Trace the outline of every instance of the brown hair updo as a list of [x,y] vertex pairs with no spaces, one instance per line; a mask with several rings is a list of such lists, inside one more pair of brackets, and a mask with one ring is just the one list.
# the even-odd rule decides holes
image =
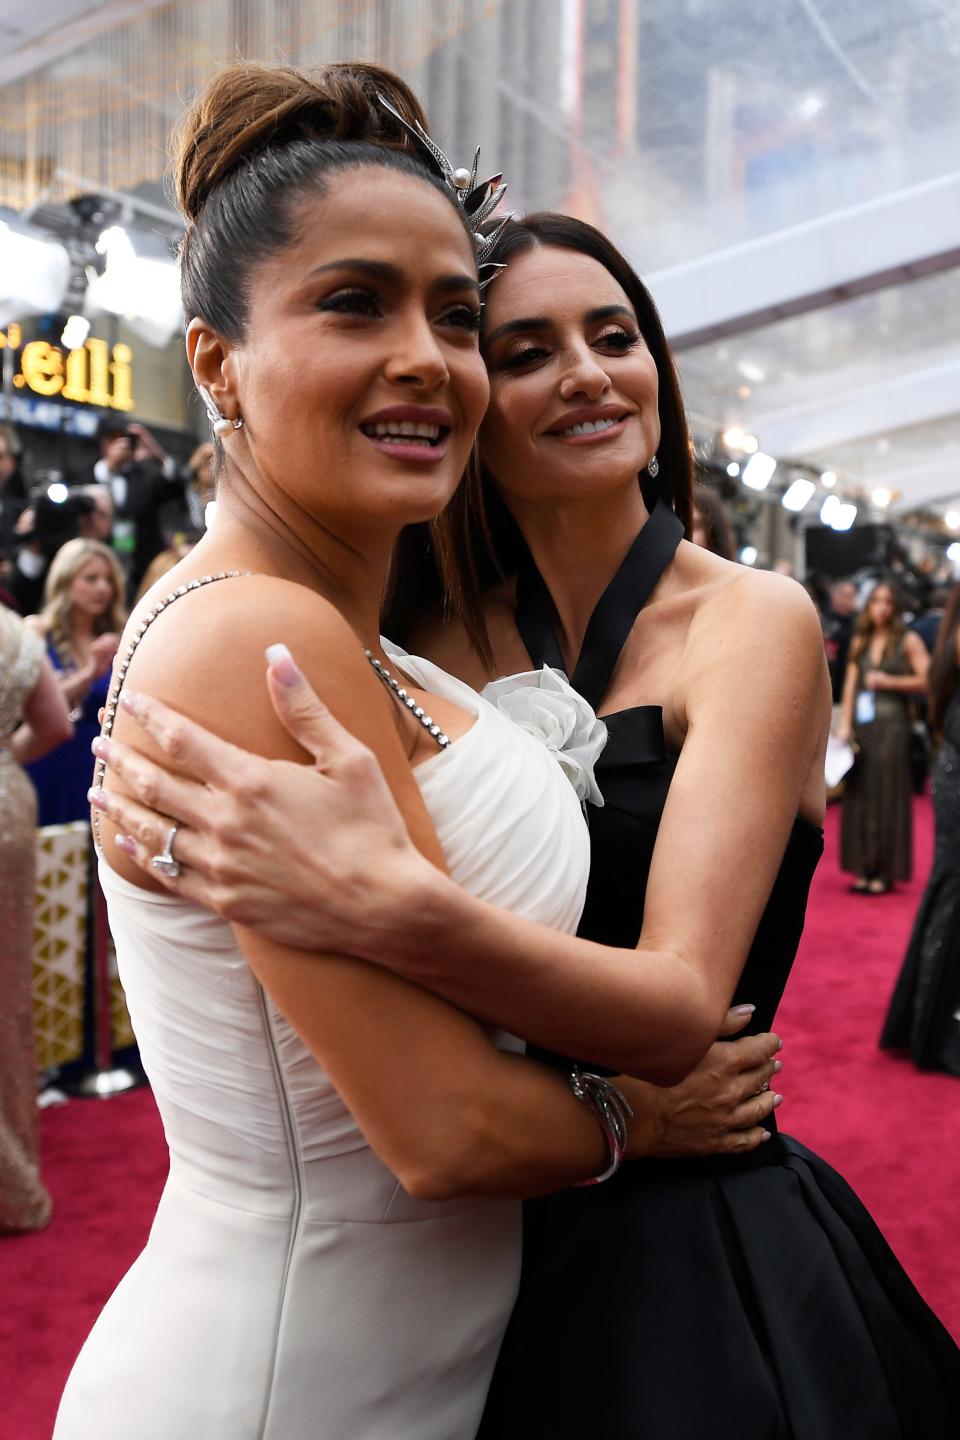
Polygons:
[[249,276],[259,263],[287,247],[296,237],[296,204],[305,194],[323,194],[330,175],[350,169],[376,165],[421,178],[447,197],[459,215],[461,209],[442,183],[417,156],[414,145],[397,121],[377,103],[378,91],[409,121],[426,126],[426,117],[415,95],[396,74],[373,64],[350,62],[330,65],[310,74],[291,67],[242,63],[220,70],[188,111],[174,139],[174,194],[188,226],[180,246],[181,294],[186,318],[201,316],[227,339],[240,340],[247,322]]

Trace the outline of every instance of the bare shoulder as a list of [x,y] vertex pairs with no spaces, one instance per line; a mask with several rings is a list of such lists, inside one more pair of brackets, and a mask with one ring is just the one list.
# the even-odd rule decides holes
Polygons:
[[819,618],[812,603],[799,583],[775,573],[754,571],[730,564],[703,595],[689,633],[685,669],[684,706],[688,724],[695,724],[699,715],[714,724],[719,716],[736,713],[741,731],[758,726],[783,740],[790,735],[811,737],[815,750],[824,744],[830,716],[830,690]]
[[709,633],[711,640],[721,639],[726,648],[750,652],[756,657],[783,650],[794,660],[802,656],[818,669],[822,667],[824,654],[822,632],[816,609],[803,587],[793,579],[773,572],[757,571],[729,562],[719,561],[724,568],[706,594],[697,614],[697,629]]
[[[274,643],[286,643],[322,699],[342,717],[354,708],[361,696],[379,696],[380,688],[366,663],[359,638],[338,610],[326,599],[303,586],[266,574],[234,577],[198,588],[169,603],[150,625],[149,642],[140,645],[131,663],[127,684],[147,691],[229,740],[255,750],[285,749],[267,698],[265,648]],[[128,643],[156,600],[150,594],[131,618],[123,643]]]

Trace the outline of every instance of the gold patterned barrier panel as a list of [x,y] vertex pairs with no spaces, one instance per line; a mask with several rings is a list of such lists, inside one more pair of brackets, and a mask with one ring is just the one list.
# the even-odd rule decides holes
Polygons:
[[79,1059],[82,1053],[86,957],[86,920],[89,824],[80,821],[69,824],[45,827],[37,831],[37,865],[34,928],[33,1006],[37,1064],[43,1070]]
[[[80,1059],[83,1053],[84,1010],[86,997],[87,901],[89,825],[85,820],[69,824],[45,827],[37,831],[37,868],[34,919],[33,1013],[38,1068],[44,1070]],[[108,945],[111,1033],[114,1049],[131,1045],[134,1039],[118,973],[112,941]]]

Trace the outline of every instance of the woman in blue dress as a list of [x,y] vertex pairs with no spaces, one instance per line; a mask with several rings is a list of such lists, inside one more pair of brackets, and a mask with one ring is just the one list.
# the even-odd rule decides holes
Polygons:
[[45,606],[39,615],[29,618],[28,624],[42,637],[75,726],[73,737],[43,758],[26,767],[38,794],[38,825],[44,826],[86,819],[90,810],[86,797],[92,771],[90,744],[100,730],[98,712],[106,702],[111,667],[125,620],[125,580],[117,558],[109,547],[96,541],[77,538],[62,545],[51,565],[45,588]]

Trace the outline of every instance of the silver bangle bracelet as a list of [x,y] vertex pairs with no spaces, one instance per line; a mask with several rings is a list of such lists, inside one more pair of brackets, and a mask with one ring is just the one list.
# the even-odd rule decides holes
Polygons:
[[583,1072],[575,1065],[568,1078],[574,1096],[592,1109],[607,1142],[609,1157],[608,1166],[596,1176],[577,1183],[582,1186],[599,1184],[613,1176],[619,1168],[626,1150],[628,1141],[628,1119],[633,1117],[632,1108],[623,1093],[610,1081],[593,1073]]

